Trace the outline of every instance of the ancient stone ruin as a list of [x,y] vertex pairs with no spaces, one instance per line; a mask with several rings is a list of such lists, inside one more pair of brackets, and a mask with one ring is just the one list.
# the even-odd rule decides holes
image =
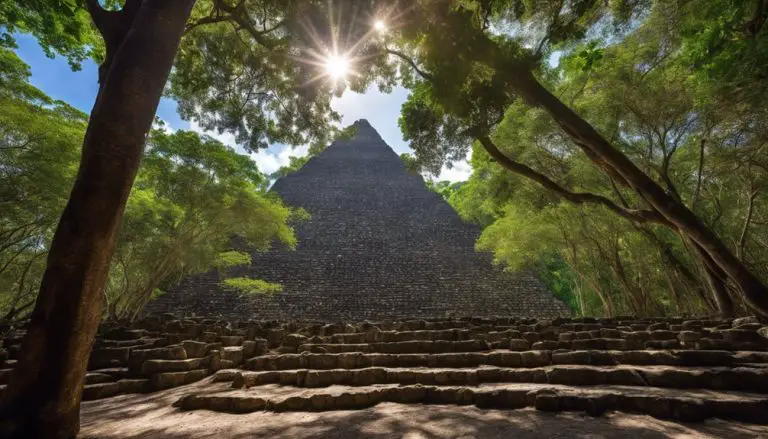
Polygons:
[[[227,437],[235,424],[245,433],[231,437],[249,437],[266,422],[260,437],[334,437],[333,428],[357,426],[350,414],[387,406],[440,408],[448,418],[490,426],[480,418],[495,409],[541,412],[579,412],[595,417],[615,413],[685,422],[704,421],[702,429],[718,421],[715,437],[748,437],[768,421],[768,326],[757,318],[571,318],[563,304],[547,293],[531,273],[504,274],[492,268],[487,258],[471,250],[478,230],[464,224],[437,195],[426,190],[420,177],[406,173],[399,160],[367,123],[361,122],[354,140],[337,142],[296,173],[278,182],[274,188],[290,204],[306,207],[314,219],[298,228],[300,249],[257,254],[247,274],[285,283],[287,290],[272,301],[248,302],[220,290],[216,272],[194,277],[153,305],[149,316],[131,324],[104,323],[98,333],[85,378],[81,416],[84,437]],[[7,383],[19,357],[23,328],[6,333],[0,352],[0,392]],[[303,430],[284,418],[292,413],[335,416]],[[213,430],[188,430],[213,416],[220,416]],[[270,415],[248,425],[228,414]],[[496,429],[492,437],[513,437],[515,429]],[[367,437],[363,427],[341,437]],[[575,427],[580,436],[592,422]],[[378,411],[378,420],[395,421]],[[475,418],[461,417],[469,409]]]
[[288,205],[305,208],[313,217],[297,227],[298,246],[295,251],[280,249],[264,253],[254,252],[252,266],[234,271],[233,276],[248,276],[282,284],[285,290],[278,295],[245,300],[221,288],[219,274],[215,271],[189,278],[176,289],[150,304],[149,313],[171,312],[180,315],[221,316],[226,318],[347,320],[481,316],[556,316],[569,314],[567,306],[557,299],[530,272],[506,273],[491,265],[491,257],[473,250],[480,229],[462,221],[449,205],[437,194],[427,189],[420,175],[408,172],[399,158],[366,120],[356,122],[357,133],[351,140],[338,140],[296,172],[278,180],[272,188]]
[[[481,409],[515,409],[530,407],[544,411],[580,411],[596,417],[607,411],[639,413],[663,419],[698,421],[714,418],[752,423],[768,423],[768,340],[760,335],[763,324],[753,317],[730,320],[709,319],[559,318],[552,319],[480,318],[350,322],[346,323],[254,321],[229,322],[224,320],[180,319],[167,315],[142,320],[131,327],[102,326],[90,360],[83,397],[87,401],[129,393],[138,394],[179,387],[174,393],[160,393],[149,400],[159,411],[161,402],[172,410],[208,410],[227,413],[272,412],[315,412],[360,409],[387,402],[410,404],[471,405]],[[132,411],[136,400],[115,401],[108,420],[98,404],[84,406],[84,418],[94,417],[93,426],[124,416],[140,416]],[[15,363],[21,332],[5,338],[2,381]]]

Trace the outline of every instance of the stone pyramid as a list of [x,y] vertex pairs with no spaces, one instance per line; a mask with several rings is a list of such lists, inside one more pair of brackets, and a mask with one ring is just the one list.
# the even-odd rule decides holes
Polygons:
[[151,313],[172,312],[177,314],[219,316],[232,319],[269,319],[346,320],[480,316],[552,316],[569,314],[567,306],[551,294],[531,272],[506,273],[492,265],[490,255],[475,252],[474,245],[481,230],[464,222],[440,196],[426,188],[421,176],[407,171],[400,159],[366,120],[356,121],[357,133],[351,140],[338,140],[296,172],[278,180],[272,188],[288,205],[304,207],[312,218],[296,227],[299,244],[294,251],[277,248],[265,253],[253,253],[252,266],[236,269],[232,275],[245,275],[283,284],[284,291],[274,296],[242,298],[221,288],[219,276],[215,271],[187,278],[175,289],[152,302],[147,309]]

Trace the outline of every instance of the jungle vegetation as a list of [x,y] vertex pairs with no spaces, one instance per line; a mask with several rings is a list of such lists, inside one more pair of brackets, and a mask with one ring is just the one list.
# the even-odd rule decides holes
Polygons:
[[[247,160],[210,138],[152,127],[161,95],[176,99],[182,117],[196,119],[204,129],[230,133],[251,152],[273,143],[325,145],[339,116],[330,109],[330,98],[347,88],[361,92],[374,83],[386,92],[399,84],[411,90],[399,123],[415,154],[407,159],[409,169],[435,175],[445,165],[472,155],[473,175],[464,185],[434,184],[464,218],[484,227],[477,246],[511,269],[536,265],[554,290],[583,315],[768,314],[768,254],[766,204],[766,94],[768,55],[767,0],[421,0],[417,2],[326,0],[35,0],[0,4],[0,272],[2,303],[8,318],[30,313],[21,357],[0,404],[0,432],[17,437],[72,437],[78,432],[79,393],[94,335],[103,316],[131,316],[164,285],[187,273],[246,260],[226,250],[229,233],[243,234],[259,248],[275,237],[291,244],[290,209],[265,193],[266,178]],[[48,54],[65,57],[76,70],[88,57],[100,62],[98,94],[90,115],[51,99],[28,83],[29,70],[13,53],[16,33],[33,34]],[[229,283],[245,290],[276,290],[255,280],[241,279]],[[303,165],[296,159],[283,173]]]

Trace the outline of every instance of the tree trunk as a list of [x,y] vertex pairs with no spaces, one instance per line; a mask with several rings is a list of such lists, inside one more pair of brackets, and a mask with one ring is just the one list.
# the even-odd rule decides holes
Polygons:
[[665,225],[686,235],[706,252],[712,260],[743,293],[747,303],[756,311],[764,315],[768,315],[768,287],[743,264],[713,231],[709,228],[681,202],[675,199],[651,178],[640,170],[627,156],[614,147],[593,128],[590,124],[562,102],[537,81],[531,72],[516,65],[506,66],[508,82],[512,88],[531,104],[545,109],[571,139],[603,170],[635,190],[651,207],[665,218]]
[[735,311],[733,299],[728,291],[726,274],[714,262],[709,256],[697,243],[693,242],[691,245],[694,256],[698,258],[701,262],[705,279],[713,295],[720,316],[728,318],[735,316]]
[[87,363],[95,334],[100,321],[103,291],[125,204],[142,156],[146,136],[149,130],[194,0],[145,0],[132,2],[138,9],[102,78],[100,90],[88,125],[77,179],[54,236],[39,294],[21,350],[21,356],[0,404],[0,436],[22,438],[72,438],[79,432],[79,409]]

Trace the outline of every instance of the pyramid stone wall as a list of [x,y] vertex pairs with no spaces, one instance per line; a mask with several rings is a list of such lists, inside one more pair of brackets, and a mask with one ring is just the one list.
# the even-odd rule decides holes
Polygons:
[[215,271],[190,277],[177,288],[152,302],[147,310],[151,313],[173,312],[178,314],[220,316],[228,318],[336,320],[398,318],[424,318],[454,316],[551,316],[568,314],[568,307],[551,295],[531,272],[505,273],[493,266],[489,255],[475,252],[474,244],[481,230],[464,222],[438,194],[427,189],[421,176],[407,172],[398,156],[365,120],[357,121],[357,133],[352,139],[336,141],[296,172],[278,180],[272,188],[288,205],[304,207],[312,218],[296,227],[298,242],[297,250],[275,249],[265,253],[254,253],[251,266],[236,269],[229,275],[254,277],[283,284],[285,290],[278,295],[245,299],[219,288],[219,276]]

